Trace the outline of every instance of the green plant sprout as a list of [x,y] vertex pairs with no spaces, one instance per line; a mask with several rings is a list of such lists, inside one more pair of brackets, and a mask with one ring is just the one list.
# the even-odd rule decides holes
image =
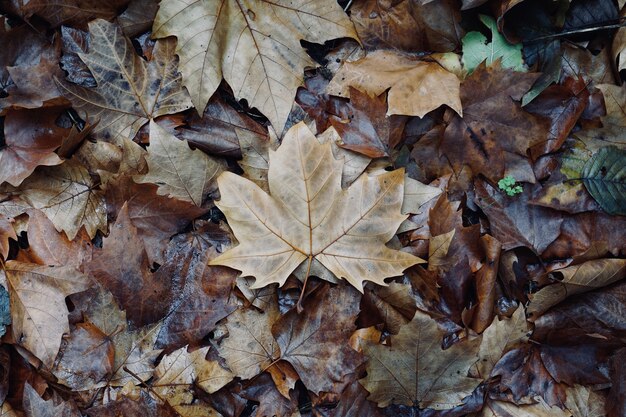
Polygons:
[[512,176],[508,175],[498,181],[498,186],[501,190],[505,191],[508,196],[515,196],[515,195],[523,192],[522,185],[515,185],[516,181]]

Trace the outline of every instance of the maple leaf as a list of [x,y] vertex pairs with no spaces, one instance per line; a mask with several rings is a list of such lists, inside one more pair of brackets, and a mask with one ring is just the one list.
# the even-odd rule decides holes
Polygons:
[[98,85],[93,89],[73,84],[63,80],[57,80],[59,88],[72,103],[79,113],[86,113],[90,119],[100,119],[92,134],[95,138],[116,141],[125,138],[132,139],[138,131],[148,120],[167,114],[183,111],[191,107],[191,103],[180,82],[180,76],[177,72],[177,61],[174,55],[173,40],[158,41],[154,48],[152,60],[147,63],[136,53],[130,41],[125,38],[117,25],[99,19],[89,23],[91,38],[89,53],[78,52],[80,58],[87,66]]
[[369,358],[366,378],[360,380],[361,384],[370,392],[369,400],[377,402],[379,407],[385,407],[391,403],[440,409],[446,409],[461,404],[461,400],[472,392],[482,380],[466,377],[467,371],[476,361],[480,339],[460,342],[445,350],[439,346],[444,334],[438,330],[436,322],[426,314],[418,310],[411,322],[403,326],[397,336],[391,336],[391,347],[367,342],[363,346],[364,352]]
[[198,1],[190,3],[173,0],[165,0],[161,4],[153,26],[153,37],[177,36],[178,40],[176,52],[181,57],[181,69],[185,85],[192,95],[192,100],[200,115],[204,112],[204,108],[224,77],[238,98],[245,98],[269,119],[277,132],[282,132],[297,88],[302,83],[304,66],[313,66],[313,62],[301,47],[300,40],[321,44],[330,39],[344,37],[357,38],[352,23],[334,0],[321,0],[313,2],[307,0],[249,1],[240,0]]
[[149,169],[147,174],[135,177],[135,181],[139,183],[151,182],[158,185],[158,194],[165,195],[182,200],[191,202],[200,207],[204,197],[208,194],[210,185],[213,179],[223,168],[223,164],[199,150],[191,150],[186,142],[179,140],[153,121],[150,121],[150,145],[148,149],[148,155],[146,159]]
[[253,183],[232,173],[225,172],[217,179],[222,199],[216,203],[226,216],[239,244],[210,262],[210,264],[229,266],[242,271],[242,276],[254,276],[257,280],[252,288],[259,288],[274,282],[282,285],[293,271],[308,258],[309,265],[313,260],[318,261],[337,277],[344,278],[361,291],[365,279],[385,286],[384,278],[400,275],[404,269],[422,261],[417,257],[388,248],[385,243],[390,240],[405,217],[400,212],[403,195],[403,171],[399,170],[372,177],[363,174],[346,190],[341,189],[341,175],[344,162],[334,158],[329,144],[321,144],[304,124],[300,123],[288,131],[279,150],[270,154],[269,183],[271,197]]
[[12,328],[15,340],[29,350],[42,361],[45,366],[50,368],[58,352],[63,334],[69,333],[68,312],[65,302],[65,296],[88,289],[89,280],[86,276],[70,266],[62,267],[52,267],[29,264],[13,261],[7,261],[2,273],[6,281],[10,296],[12,317]]
[[449,72],[435,62],[418,61],[407,55],[385,51],[375,51],[359,61],[345,63],[333,78],[325,90],[330,94],[346,97],[350,97],[349,85],[371,95],[378,96],[388,89],[388,106],[387,115],[411,115],[422,117],[442,105],[447,105],[462,116],[462,109],[460,95],[460,82],[456,75]]

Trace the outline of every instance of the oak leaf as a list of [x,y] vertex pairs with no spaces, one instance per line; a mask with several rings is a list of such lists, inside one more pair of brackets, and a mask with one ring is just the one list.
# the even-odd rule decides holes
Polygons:
[[306,0],[289,1],[285,0],[273,1],[230,0],[185,2],[169,0],[161,2],[153,27],[153,37],[177,36],[178,40],[176,53],[180,56],[184,83],[191,94],[193,103],[201,115],[223,77],[238,97],[247,99],[251,106],[256,107],[269,119],[277,132],[282,132],[298,86],[302,83],[304,66],[313,66],[314,62],[301,47],[300,40],[322,44],[329,39],[345,37],[358,38],[351,21],[338,4],[332,0],[322,0],[313,2]]
[[368,54],[365,58],[358,61],[345,63],[335,76],[327,87],[326,91],[331,94],[350,98],[349,86],[354,87],[371,95],[378,96],[388,89],[388,106],[387,115],[411,115],[422,117],[427,113],[445,104],[461,115],[462,111],[460,92],[460,81],[456,75],[447,71],[437,63],[416,60],[407,55],[386,51],[379,51]]
[[361,292],[365,279],[385,286],[384,278],[400,275],[404,269],[422,261],[415,256],[388,248],[385,243],[392,238],[405,217],[400,212],[403,196],[404,172],[399,170],[372,177],[363,174],[347,189],[341,189],[341,176],[344,162],[333,158],[330,144],[321,144],[302,122],[289,130],[278,150],[270,154],[269,183],[271,197],[253,183],[232,173],[225,172],[217,179],[222,199],[216,203],[226,216],[239,244],[209,263],[228,266],[242,271],[242,276],[256,276],[255,289],[273,283],[283,284],[291,273],[308,258],[309,265],[314,261],[318,261],[338,278],[344,278]]
[[399,335],[391,337],[391,347],[367,342],[363,346],[364,352],[369,358],[366,378],[360,380],[361,384],[370,392],[369,400],[377,402],[379,407],[384,407],[390,404],[398,404],[439,409],[447,409],[462,403],[462,399],[471,393],[481,380],[466,376],[469,369],[478,359],[479,338],[460,342],[445,350],[441,349],[440,344],[444,334],[438,330],[436,321],[418,310],[412,321],[401,328]]
[[103,20],[96,20],[89,23],[91,38],[89,53],[79,52],[79,57],[87,65],[98,85],[94,88],[83,87],[63,80],[57,80],[59,88],[79,113],[88,115],[90,119],[100,119],[92,134],[95,138],[115,141],[125,138],[132,139],[138,131],[148,120],[167,114],[175,113],[191,108],[191,103],[181,84],[180,76],[177,72],[177,62],[174,52],[173,40],[163,40],[156,43],[151,61],[146,63],[140,56],[136,54],[130,40],[124,37],[120,28],[116,25]]
[[[13,334],[16,340],[41,360],[46,367],[50,368],[58,352],[63,334],[69,332],[69,324],[67,319],[68,311],[65,301],[65,296],[88,289],[89,280],[86,276],[72,267],[52,267],[29,264],[9,260],[5,265],[3,273],[7,282],[11,305]],[[40,306],[47,306],[43,310]]]
[[213,179],[221,170],[223,166],[219,161],[198,150],[192,150],[185,141],[179,140],[153,121],[150,121],[150,145],[148,149],[148,155],[146,159],[149,169],[147,174],[135,177],[135,181],[139,183],[151,182],[158,185],[157,193],[193,203],[197,206],[201,206],[203,199],[208,193]]

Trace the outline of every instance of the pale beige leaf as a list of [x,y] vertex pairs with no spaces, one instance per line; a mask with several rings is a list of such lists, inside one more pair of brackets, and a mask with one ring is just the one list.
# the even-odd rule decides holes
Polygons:
[[529,331],[525,316],[524,308],[520,305],[510,319],[506,318],[500,320],[496,318],[488,328],[484,331],[479,351],[479,360],[476,365],[478,375],[483,378],[489,377],[491,371],[496,364],[505,353],[518,345],[527,341]]
[[436,322],[426,314],[418,310],[411,322],[402,327],[398,335],[391,337],[390,346],[382,345],[363,340],[363,352],[370,358],[367,367],[367,376],[359,381],[370,393],[369,400],[377,402],[379,407],[385,407],[392,404],[433,408],[438,410],[451,408],[462,403],[463,398],[471,393],[482,380],[467,377],[468,369],[477,361],[480,338],[462,341],[445,350],[440,349],[444,333],[438,329]]
[[191,95],[196,108],[201,115],[207,103],[223,78],[228,82],[238,99],[244,98],[267,117],[278,132],[282,131],[290,111],[297,87],[302,83],[304,67],[315,65],[300,44],[301,40],[322,44],[326,41],[335,38],[347,37],[358,38],[348,17],[334,0],[197,0],[163,0],[161,4],[153,26],[153,37],[177,36],[178,40],[176,52],[180,57],[184,83]]
[[224,167],[220,161],[209,156],[200,150],[191,150],[186,140],[179,140],[153,121],[150,121],[150,144],[146,160],[148,165],[148,173],[134,178],[136,183],[153,183],[158,185],[157,193],[193,203],[200,207],[203,199],[208,193],[214,178]]
[[569,387],[566,389],[567,397],[565,403],[566,408],[571,412],[573,417],[605,417],[605,397],[599,394],[587,387],[580,385],[574,385],[573,387]]
[[86,169],[71,159],[61,165],[53,167],[40,167],[28,178],[23,182],[19,188],[21,198],[33,207],[42,211],[50,220],[59,232],[65,231],[69,240],[74,240],[80,228],[84,226],[90,238],[94,238],[98,230],[106,233],[107,227],[106,207],[104,198]]
[[190,404],[194,399],[193,384],[197,385],[207,392],[212,393],[218,390],[233,379],[233,375],[215,362],[204,359],[210,347],[198,349],[192,352],[188,352],[187,345],[163,357],[155,371],[155,380],[151,387],[163,398],[167,398],[171,406]]
[[69,333],[68,312],[65,302],[65,296],[88,289],[89,278],[72,267],[52,267],[29,264],[13,261],[7,261],[4,270],[9,292],[13,334],[16,341],[27,349],[43,362],[44,366],[51,368],[60,346],[63,333]]
[[371,158],[356,152],[338,146],[338,143],[341,142],[341,137],[334,127],[331,126],[318,136],[319,143],[330,143],[333,155],[338,160],[344,160],[344,164],[342,174],[342,188],[346,188],[356,180],[365,170],[371,162]]
[[412,255],[385,247],[405,218],[400,212],[404,188],[404,172],[399,170],[372,177],[363,174],[347,189],[340,188],[344,162],[333,157],[330,144],[321,144],[304,124],[300,123],[289,130],[277,152],[270,152],[269,185],[271,196],[267,195],[255,184],[234,174],[225,172],[217,179],[222,199],[216,203],[225,214],[239,244],[213,260],[211,264],[228,266],[242,271],[242,276],[253,276],[257,279],[254,286],[258,288],[275,282],[282,285],[290,274],[307,259],[318,261],[338,278],[344,278],[362,292],[363,281],[368,280],[384,286],[384,278],[401,275],[406,268],[422,261]]
[[500,401],[489,401],[483,408],[482,412],[478,417],[571,417],[571,415],[568,411],[563,410],[556,406],[550,406],[540,399],[540,402],[536,404],[526,405],[517,405],[512,403]]
[[17,417],[21,415],[16,412],[6,400],[0,407],[0,417]]
[[220,356],[224,358],[229,368],[239,377],[243,379],[250,379],[267,369],[271,363],[280,357],[280,349],[271,332],[271,327],[280,315],[276,303],[271,303],[263,313],[257,311],[253,309],[239,309],[228,317],[226,325],[229,335],[218,347]]
[[161,323],[151,326],[147,326],[137,330],[132,330],[125,328],[125,322],[120,332],[115,334],[112,337],[115,348],[114,367],[113,376],[109,382],[110,386],[123,386],[129,383],[136,385],[142,383],[124,369],[124,366],[144,381],[148,380],[152,377],[155,365],[155,361],[163,350],[154,348],[157,336],[161,328]]
[[554,271],[553,274],[561,274],[563,278],[560,282],[546,286],[533,295],[527,309],[532,321],[537,318],[551,307],[571,296],[603,287],[626,277],[626,259],[598,259],[585,262],[581,264]]
[[446,269],[450,261],[447,257],[448,251],[454,237],[456,229],[454,229],[447,233],[435,236],[430,238],[429,243],[428,271],[436,271],[439,269]]
[[87,115],[90,120],[99,120],[92,133],[95,138],[118,142],[123,138],[132,139],[144,123],[157,117],[186,110],[192,106],[186,91],[182,88],[180,75],[177,71],[177,60],[174,54],[175,39],[157,41],[154,48],[152,60],[146,63],[135,51],[130,41],[123,34],[118,25],[99,19],[89,23],[91,39],[88,53],[79,53],[80,58],[86,65],[97,82],[97,87],[93,88],[82,87],[63,80],[56,80],[60,90],[69,99],[81,116]]
[[443,193],[441,189],[424,184],[406,175],[405,176],[405,181],[404,198],[401,210],[403,214],[420,214],[420,207],[429,201]]
[[36,390],[27,382],[24,387],[23,398],[22,404],[27,417],[80,417],[80,414],[76,408],[72,406],[70,402],[62,401],[55,405],[53,399],[46,401],[40,397]]
[[398,114],[422,117],[429,112],[445,104],[462,116],[462,107],[460,99],[460,81],[457,76],[441,67],[438,63],[420,61],[397,52],[381,50],[369,54],[364,58],[355,62],[346,62],[327,86],[327,93],[345,97],[349,97],[349,86],[353,87],[377,97],[389,88],[387,115]]

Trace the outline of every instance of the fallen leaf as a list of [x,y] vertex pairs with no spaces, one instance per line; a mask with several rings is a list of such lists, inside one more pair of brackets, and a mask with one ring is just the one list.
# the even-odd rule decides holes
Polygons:
[[539,316],[550,308],[570,296],[595,289],[596,288],[603,287],[626,277],[626,259],[600,259],[585,262],[579,265],[572,266],[552,272],[561,274],[562,279],[557,283],[544,287],[536,293],[532,295],[531,301],[528,307],[528,313],[535,318]]
[[471,393],[482,380],[467,377],[467,370],[476,362],[480,338],[460,342],[445,350],[441,349],[440,344],[444,334],[438,330],[436,321],[426,314],[418,310],[410,323],[402,327],[398,335],[391,337],[390,346],[386,346],[367,342],[363,345],[365,355],[369,357],[367,368],[367,377],[359,381],[370,393],[369,400],[377,402],[379,407],[385,407],[391,404],[400,404],[410,406],[428,407],[440,410],[451,408],[462,403],[463,399]]
[[392,334],[397,334],[403,326],[412,319],[417,308],[410,284],[403,284],[392,282],[386,287],[367,288],[364,294],[361,303],[361,312],[360,319],[358,323],[359,327],[367,327],[383,323],[385,330]]
[[30,384],[26,383],[24,391],[24,396],[22,404],[27,417],[80,417],[80,412],[71,406],[71,403],[63,401],[57,404],[54,404],[53,400],[46,401],[41,398],[35,389],[30,386]]
[[89,53],[79,52],[78,54],[95,78],[97,85],[93,88],[84,87],[62,80],[57,80],[59,88],[79,113],[87,114],[91,120],[100,120],[92,132],[93,137],[115,142],[124,138],[132,139],[138,131],[147,121],[163,115],[183,111],[191,107],[191,103],[182,86],[180,76],[177,72],[177,61],[174,55],[174,40],[161,40],[156,43],[152,60],[146,63],[135,51],[130,41],[125,37],[117,25],[99,19],[89,23],[91,37]]
[[116,0],[106,3],[102,3],[92,0],[58,0],[53,4],[40,0],[32,0],[19,5],[18,13],[24,18],[29,19],[36,15],[44,19],[54,27],[63,25],[72,26],[84,26],[86,22],[99,18],[110,20],[116,17],[117,13],[129,3],[129,0]]
[[34,208],[39,209],[48,217],[58,231],[64,231],[67,235],[68,239],[73,240],[83,226],[90,238],[94,238],[98,230],[105,232],[107,227],[106,208],[105,201],[101,192],[97,189],[97,185],[84,167],[69,159],[61,165],[54,167],[44,167],[40,168],[20,185],[19,190],[20,197]]
[[[357,38],[351,22],[335,1],[325,0],[313,3],[305,1],[252,2],[239,0],[222,0],[215,2],[198,2],[189,4],[168,0],[161,4],[153,26],[153,37],[177,36],[178,40],[176,52],[180,57],[184,82],[199,113],[203,113],[207,103],[223,78],[230,85],[238,99],[246,98],[252,107],[257,107],[271,122],[277,132],[282,132],[297,88],[302,83],[304,67],[313,65],[313,61],[307,56],[300,44],[301,39],[320,44],[334,38],[348,37]],[[282,24],[275,24],[277,18]]]
[[460,82],[457,76],[444,69],[437,63],[416,60],[409,56],[388,51],[377,51],[369,54],[364,58],[355,62],[347,62],[335,75],[326,90],[330,94],[345,97],[350,97],[349,86],[377,97],[389,89],[387,100],[388,104],[387,115],[411,115],[421,117],[443,105],[447,105],[460,115],[462,111],[460,95]]
[[[255,276],[254,289],[276,282],[281,286],[293,271],[306,260],[317,260],[339,278],[344,278],[361,291],[364,279],[383,285],[385,277],[400,275],[409,266],[419,263],[420,259],[408,254],[390,249],[384,245],[393,235],[404,218],[400,213],[403,191],[403,172],[399,170],[373,177],[362,175],[346,190],[341,190],[341,174],[344,162],[334,159],[329,144],[321,145],[304,124],[298,124],[288,132],[278,150],[270,155],[269,182],[271,197],[249,181],[226,171],[217,179],[222,199],[216,203],[225,214],[240,244],[210,262],[211,265],[229,266],[242,271],[242,276]],[[369,258],[363,262],[362,254],[366,250]],[[264,245],[258,245],[259,237],[264,238]]]
[[[89,278],[71,266],[55,267],[42,266],[12,261],[7,261],[3,269],[3,274],[6,280],[11,302],[12,330],[15,340],[39,358],[47,368],[51,367],[60,347],[63,334],[69,332],[69,324],[67,320],[68,311],[65,302],[65,297],[71,294],[86,290],[89,284]],[[48,306],[45,310],[40,306]]]
[[587,387],[580,385],[576,385],[567,389],[567,399],[565,404],[569,412],[571,412],[573,417],[602,417],[606,416],[605,411],[605,406],[606,398],[599,393]]
[[56,126],[54,122],[59,115],[60,111],[45,110],[22,110],[20,111],[9,111],[4,122],[4,131],[5,145],[0,150],[0,184],[7,182],[16,187],[20,185],[22,181],[32,174],[36,167],[41,165],[50,166],[57,165],[63,162],[53,151],[61,145],[61,138],[66,134],[68,130]]
[[199,150],[191,150],[186,142],[178,139],[154,122],[150,120],[150,144],[146,161],[148,165],[148,173],[134,178],[137,183],[151,182],[158,185],[157,193],[193,203],[197,206],[201,206],[204,198],[208,193],[213,180],[223,168],[219,161],[205,154]]
[[537,404],[525,405],[518,405],[502,401],[488,401],[479,417],[572,417],[568,410],[563,410],[556,406],[550,406],[543,401],[541,401]]
[[616,146],[603,147],[589,159],[583,168],[580,179],[581,177],[585,187],[606,213],[614,215],[626,215],[626,173],[626,149],[618,149]]

